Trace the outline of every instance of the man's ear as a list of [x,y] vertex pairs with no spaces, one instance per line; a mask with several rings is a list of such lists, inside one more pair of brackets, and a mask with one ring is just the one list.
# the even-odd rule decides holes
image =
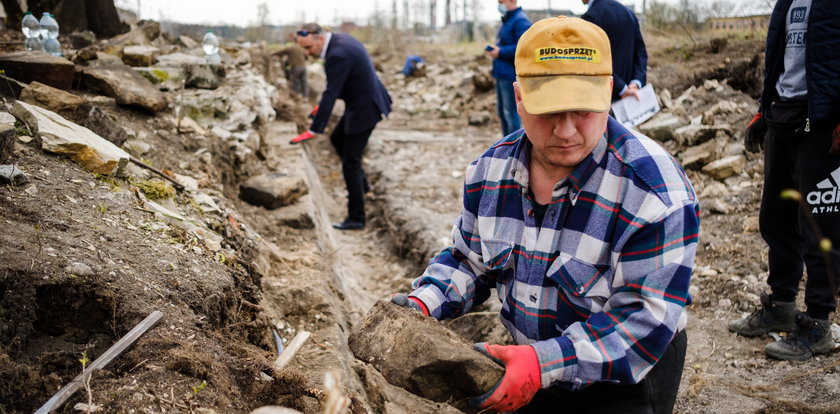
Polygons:
[[524,107],[521,106],[522,98],[520,88],[520,86],[518,82],[514,82],[513,84],[515,100],[517,111],[521,118],[522,115],[520,111],[524,110]]

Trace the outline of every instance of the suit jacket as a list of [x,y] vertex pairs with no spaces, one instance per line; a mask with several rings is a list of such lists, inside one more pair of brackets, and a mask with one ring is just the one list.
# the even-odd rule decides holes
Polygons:
[[391,98],[376,73],[372,62],[363,44],[348,34],[333,33],[327,47],[324,65],[327,77],[327,86],[321,97],[318,111],[311,125],[310,130],[317,133],[323,133],[337,98],[345,101],[344,126],[346,134],[355,134],[372,128],[386,115],[390,113]]
[[614,101],[620,99],[620,93],[631,80],[639,80],[643,87],[646,83],[647,53],[637,17],[631,10],[614,0],[592,0],[592,4],[582,18],[595,24],[605,31],[609,38],[611,49],[614,82],[612,100]]

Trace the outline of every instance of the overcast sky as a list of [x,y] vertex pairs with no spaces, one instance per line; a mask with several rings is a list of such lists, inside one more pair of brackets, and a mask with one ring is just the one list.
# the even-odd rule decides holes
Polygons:
[[[225,23],[246,26],[257,21],[257,9],[259,4],[266,3],[269,9],[269,22],[276,24],[286,24],[303,21],[315,21],[325,24],[334,24],[336,20],[352,20],[363,22],[378,9],[383,15],[390,15],[392,0],[176,0],[115,0],[118,6],[135,11],[139,8],[141,18],[172,21],[186,23],[209,24]],[[584,12],[585,8],[580,0],[519,0],[519,5],[527,9],[545,8],[549,5],[555,9],[569,9],[578,14]],[[496,0],[475,0],[479,4],[481,20],[495,20],[499,17]],[[443,20],[442,8],[446,0],[436,0],[440,11],[439,23]],[[451,0],[460,7],[456,17],[460,18],[464,0]],[[625,0],[631,3],[635,1],[639,10],[643,0]],[[400,10],[405,0],[396,0]],[[410,4],[418,3],[418,0],[408,0]],[[471,5],[474,0],[466,0]],[[673,3],[677,0],[665,0]]]

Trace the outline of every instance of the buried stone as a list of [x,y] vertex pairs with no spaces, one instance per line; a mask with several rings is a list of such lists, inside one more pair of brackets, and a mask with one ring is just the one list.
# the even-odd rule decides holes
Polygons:
[[504,369],[474,349],[473,345],[434,319],[426,317],[418,312],[397,306],[389,302],[379,301],[372,308],[355,331],[350,335],[348,343],[357,358],[370,364],[379,371],[389,383],[399,386],[417,395],[439,402],[447,401],[459,409],[467,409],[466,399],[482,394],[494,386],[504,373]]

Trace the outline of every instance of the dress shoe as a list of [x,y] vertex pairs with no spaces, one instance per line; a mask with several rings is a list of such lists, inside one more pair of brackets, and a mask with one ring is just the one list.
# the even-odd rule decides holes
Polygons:
[[342,230],[354,230],[363,229],[365,226],[365,222],[351,219],[349,218],[340,223],[334,223],[332,226],[337,229]]

